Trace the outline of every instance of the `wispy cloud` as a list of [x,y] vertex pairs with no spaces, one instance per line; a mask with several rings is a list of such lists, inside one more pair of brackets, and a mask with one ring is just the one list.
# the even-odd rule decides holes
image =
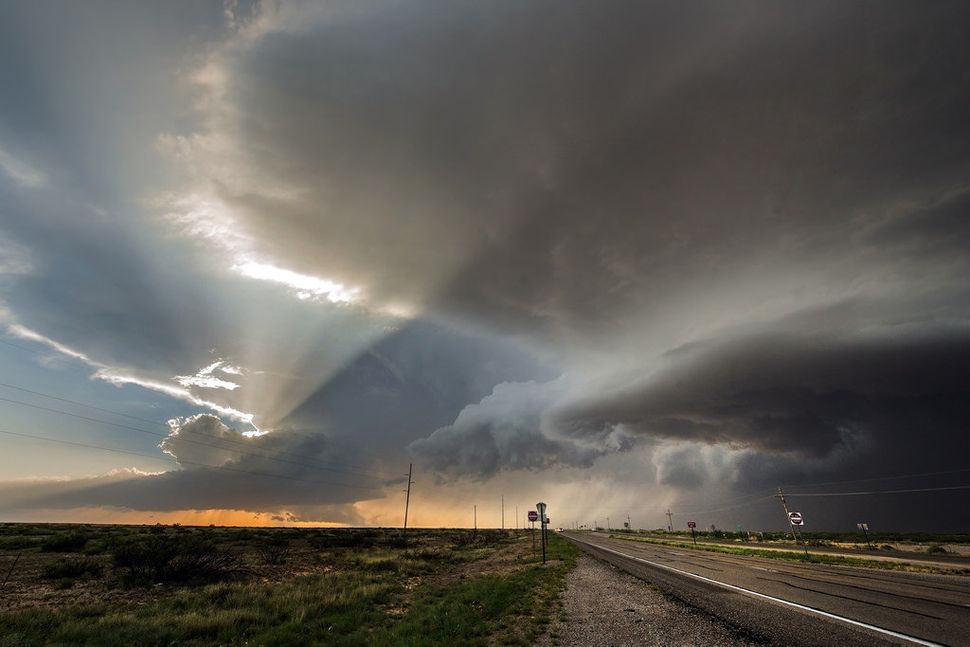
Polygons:
[[117,386],[132,385],[163,394],[173,398],[206,408],[230,419],[250,425],[258,431],[254,421],[254,414],[245,412],[198,397],[186,388],[139,376],[126,369],[113,367],[93,359],[86,354],[19,324],[7,324],[8,333],[22,339],[42,344],[63,355],[78,360],[93,369],[92,378]]
[[227,374],[235,375],[239,375],[243,372],[239,368],[231,365],[223,366],[224,362],[220,360],[204,367],[198,371],[195,375],[187,376],[176,376],[174,379],[183,386],[195,386],[200,388],[234,390],[241,386],[237,383],[219,378],[213,375],[214,370],[219,370]]
[[34,189],[44,187],[48,182],[46,175],[28,164],[16,158],[2,148],[0,148],[0,168],[10,177],[19,184],[25,187]]

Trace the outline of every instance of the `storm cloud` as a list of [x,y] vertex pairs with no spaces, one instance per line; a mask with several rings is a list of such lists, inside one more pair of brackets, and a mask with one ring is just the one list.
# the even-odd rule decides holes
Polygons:
[[[35,388],[69,394],[79,373],[118,387],[114,406],[173,425],[162,444],[136,447],[182,464],[169,472],[87,483],[59,504],[127,506],[146,511],[209,507],[352,517],[343,506],[372,499],[349,488],[291,487],[286,478],[328,480],[299,465],[265,459],[265,453],[395,472],[408,453],[445,488],[491,480],[532,485],[541,473],[578,482],[614,464],[624,469],[610,486],[629,494],[652,487],[675,503],[681,491],[700,497],[710,483],[742,493],[778,485],[958,469],[967,451],[970,296],[970,142],[967,9],[963,3],[565,2],[190,3],[183,13],[102,7],[61,24],[35,2],[12,8],[2,29],[0,79],[19,93],[0,107],[0,317],[10,337],[76,366],[51,378],[28,359]],[[276,474],[277,484],[248,488],[246,472]],[[152,390],[152,401],[130,395],[137,388]],[[376,481],[386,497],[400,488]]]

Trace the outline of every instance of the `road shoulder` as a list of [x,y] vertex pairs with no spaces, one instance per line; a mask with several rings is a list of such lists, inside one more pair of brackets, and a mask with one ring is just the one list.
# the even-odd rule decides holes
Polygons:
[[613,566],[587,555],[581,555],[575,569],[566,577],[566,587],[559,612],[554,618],[547,633],[536,643],[542,647],[563,646],[663,645],[667,646],[688,645],[739,646],[759,644],[746,639],[728,625],[709,615],[665,595],[647,583]]

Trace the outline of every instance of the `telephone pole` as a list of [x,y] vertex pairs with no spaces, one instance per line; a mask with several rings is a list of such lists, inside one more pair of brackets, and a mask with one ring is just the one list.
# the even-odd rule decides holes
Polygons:
[[672,513],[668,507],[666,514],[668,518],[668,531],[672,532]]
[[409,506],[410,490],[413,483],[412,478],[412,474],[413,464],[409,464],[409,470],[407,479],[406,500],[406,505],[404,519],[404,523],[402,533],[402,537],[406,535],[407,525]]
[[501,529],[504,530],[504,495],[502,495],[501,498]]
[[477,504],[476,504],[474,505],[473,506],[473,517],[474,521],[473,522],[474,534],[478,535],[477,534]]
[[[788,509],[786,500],[780,486],[779,486],[777,495],[775,495],[782,503],[785,514],[790,526],[793,537],[796,543],[799,543],[799,538],[797,534]],[[809,555],[806,544],[803,538],[802,543],[806,556]]]
[[515,511],[516,525],[515,527],[517,531],[519,529],[519,525],[518,508],[516,504],[515,509]]

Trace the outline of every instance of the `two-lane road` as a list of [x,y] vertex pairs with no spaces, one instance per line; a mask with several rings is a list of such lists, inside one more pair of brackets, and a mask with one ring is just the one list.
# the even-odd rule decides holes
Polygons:
[[970,645],[970,577],[921,574],[801,563],[772,559],[731,555],[616,539],[601,534],[568,532],[564,535],[592,554],[654,584],[695,607],[719,617],[745,633],[776,644],[807,645],[870,645],[879,640],[892,644]]

